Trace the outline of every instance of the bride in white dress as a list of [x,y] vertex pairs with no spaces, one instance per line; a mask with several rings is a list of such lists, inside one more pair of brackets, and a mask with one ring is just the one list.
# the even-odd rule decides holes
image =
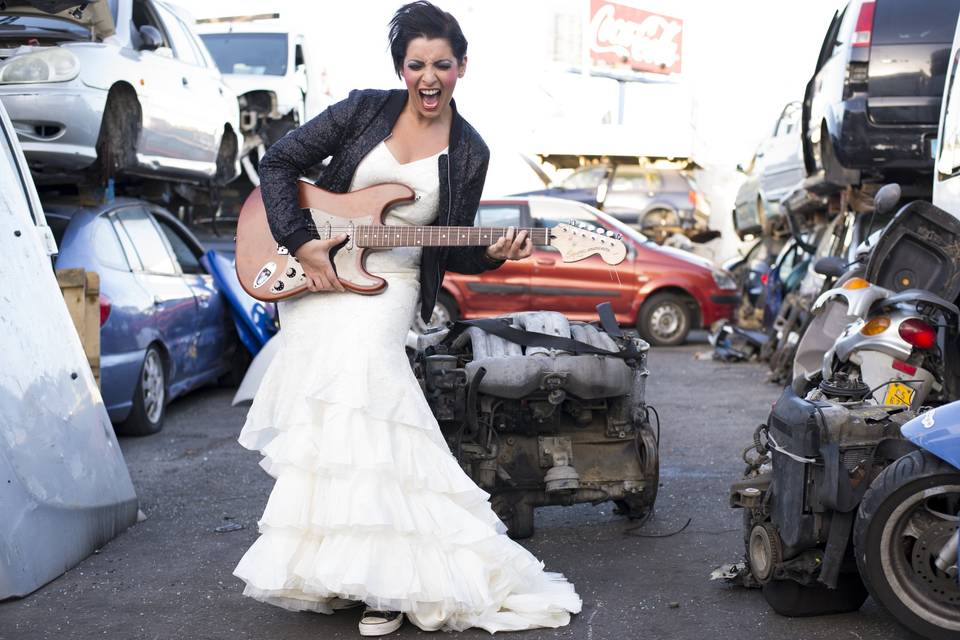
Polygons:
[[[423,630],[482,628],[490,632],[564,626],[581,607],[581,600],[561,574],[545,572],[542,563],[510,538],[489,504],[489,495],[470,480],[451,453],[408,364],[403,342],[420,303],[421,248],[381,250],[369,256],[367,269],[388,279],[386,292],[372,297],[343,292],[328,270],[330,242],[311,240],[294,249],[315,291],[280,304],[281,346],[262,382],[239,439],[243,446],[263,453],[262,467],[277,480],[259,524],[260,535],[233,572],[245,582],[244,595],[285,608],[329,613],[362,601],[366,606],[359,627],[361,635],[384,635],[400,627],[405,616]],[[427,2],[402,6],[391,24],[391,38],[405,53],[395,64],[408,86],[407,99],[389,134],[362,157],[349,181],[350,191],[385,182],[404,182],[416,192],[416,201],[391,209],[386,224],[426,225],[436,221],[441,204],[440,159],[455,152],[447,148],[452,119],[457,117],[449,102],[454,86],[466,67],[465,42],[454,19]],[[522,259],[531,253],[531,245],[521,233],[486,248],[486,260]]]

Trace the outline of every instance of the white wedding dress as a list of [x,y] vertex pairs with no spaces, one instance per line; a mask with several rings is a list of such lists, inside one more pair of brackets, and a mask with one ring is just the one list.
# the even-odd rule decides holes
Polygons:
[[[561,574],[545,572],[541,561],[505,535],[505,527],[490,507],[489,495],[470,480],[452,455],[408,363],[403,343],[418,307],[420,248],[382,250],[368,256],[367,269],[388,279],[386,292],[373,296],[339,293],[306,294],[280,305],[280,348],[264,377],[239,438],[242,446],[263,453],[262,467],[277,480],[259,524],[260,535],[233,571],[246,583],[244,595],[289,609],[331,613],[331,597],[361,600],[374,609],[400,611],[423,630],[482,628],[490,632],[564,626],[581,608],[581,599]],[[417,193],[417,201],[394,208],[388,215],[388,224],[428,224],[435,218],[439,197],[437,156],[400,165],[383,142],[359,165],[351,189],[388,181],[408,183]]]

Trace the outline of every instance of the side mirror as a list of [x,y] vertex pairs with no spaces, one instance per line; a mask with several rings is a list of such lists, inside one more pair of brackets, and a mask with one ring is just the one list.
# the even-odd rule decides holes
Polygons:
[[139,49],[142,51],[155,51],[164,45],[163,37],[160,31],[156,28],[150,25],[144,25],[139,28],[139,34],[141,42]]
[[874,212],[878,215],[886,215],[893,211],[900,200],[901,196],[901,189],[899,185],[895,183],[885,185],[879,189],[874,198]]
[[845,259],[839,256],[826,256],[817,260],[814,266],[814,271],[819,274],[829,277],[839,277],[845,273],[847,268],[847,263]]

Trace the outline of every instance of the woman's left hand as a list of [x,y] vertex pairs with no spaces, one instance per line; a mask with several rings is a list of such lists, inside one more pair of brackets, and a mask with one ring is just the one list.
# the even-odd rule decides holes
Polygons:
[[496,260],[520,260],[528,257],[532,254],[533,246],[526,230],[521,230],[518,234],[513,227],[509,227],[505,236],[501,237],[497,242],[487,248],[486,252],[489,257]]

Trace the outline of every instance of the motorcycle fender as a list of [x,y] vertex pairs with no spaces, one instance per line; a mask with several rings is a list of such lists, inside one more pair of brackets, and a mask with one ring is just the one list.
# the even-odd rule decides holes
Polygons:
[[960,470],[960,400],[930,410],[909,421],[901,427],[901,433],[905,438],[919,447],[926,450]]
[[847,315],[855,317],[864,317],[869,311],[872,305],[878,300],[885,299],[893,295],[893,291],[874,285],[868,287],[857,289],[847,289],[843,287],[834,288],[823,293],[816,301],[811,309],[814,314],[818,313],[826,303],[837,298],[841,298],[847,302]]

